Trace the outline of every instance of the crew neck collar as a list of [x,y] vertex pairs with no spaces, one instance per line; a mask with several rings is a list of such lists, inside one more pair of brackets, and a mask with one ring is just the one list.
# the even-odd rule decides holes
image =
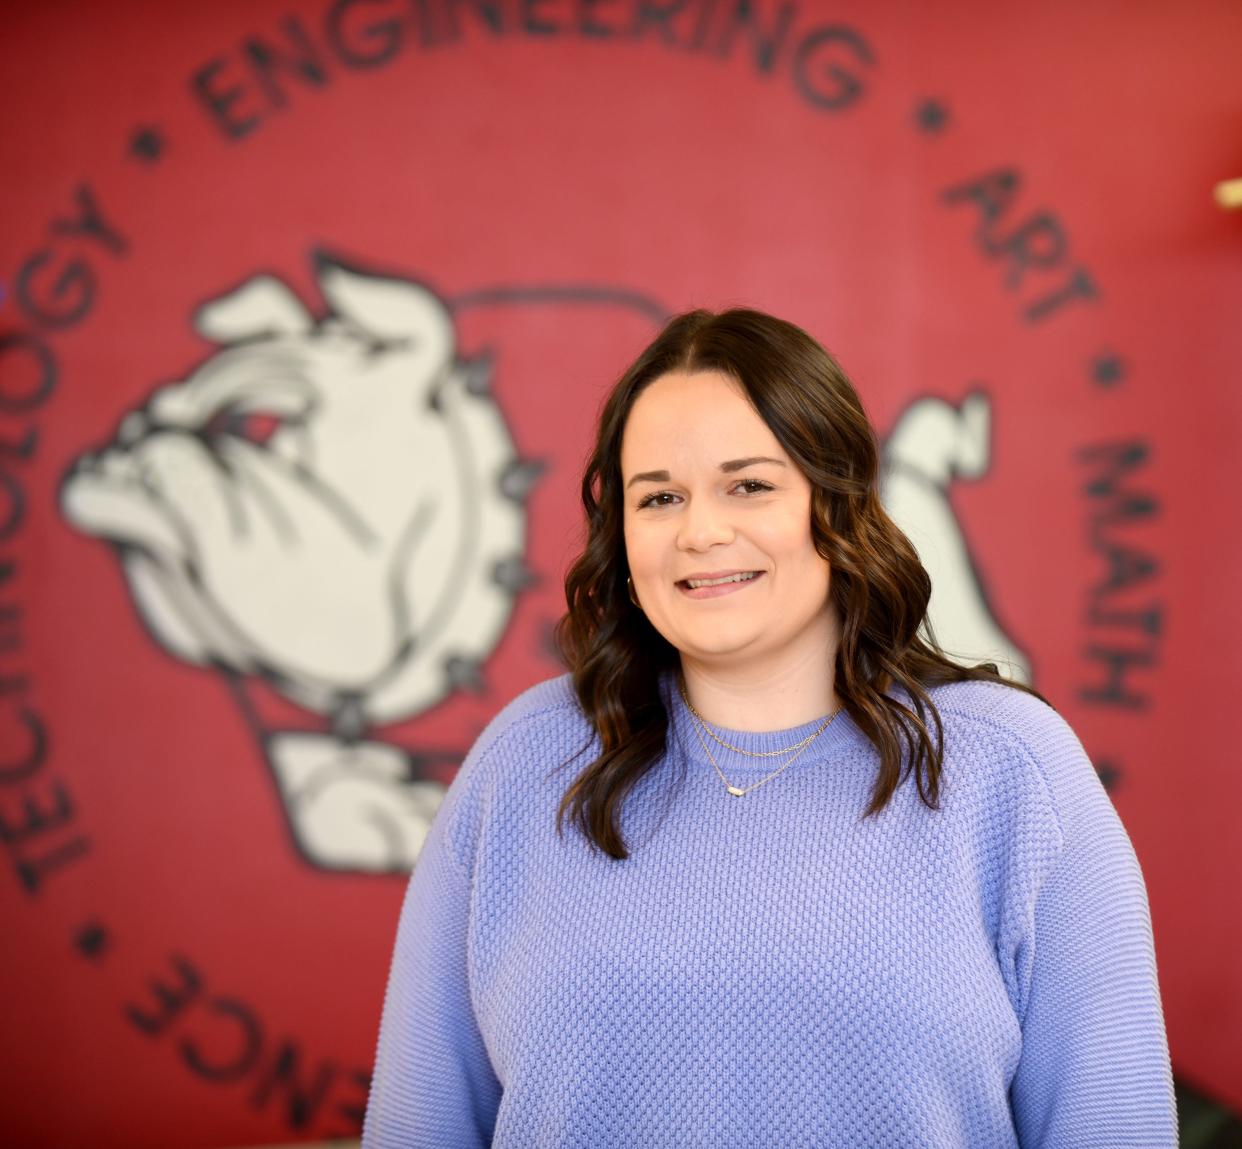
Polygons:
[[[677,669],[661,672],[660,687],[669,716],[671,734],[686,759],[708,763],[696,726],[679,689]],[[824,723],[825,714],[797,726],[768,731],[741,731],[712,723],[711,728],[723,740],[752,754],[770,753],[793,745],[817,731]],[[800,757],[808,761],[821,760],[839,751],[842,746],[863,736],[843,707],[828,726]],[[765,773],[780,765],[782,757],[751,758],[726,748],[704,735],[717,762],[734,773],[754,772]]]

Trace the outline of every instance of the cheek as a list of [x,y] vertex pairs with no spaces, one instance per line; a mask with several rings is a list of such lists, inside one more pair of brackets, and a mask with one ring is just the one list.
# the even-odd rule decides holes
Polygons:
[[636,582],[647,583],[647,594],[653,594],[666,585],[677,564],[678,551],[674,539],[670,537],[667,523],[646,521],[628,525],[625,530],[626,554],[630,573]]
[[628,519],[624,525],[624,537],[627,561],[631,572],[635,575],[641,575],[652,567],[655,557],[651,531],[641,529],[641,526]]
[[774,558],[787,560],[823,561],[815,550],[809,524],[809,518],[796,510],[765,518],[757,524],[752,533],[753,540]]

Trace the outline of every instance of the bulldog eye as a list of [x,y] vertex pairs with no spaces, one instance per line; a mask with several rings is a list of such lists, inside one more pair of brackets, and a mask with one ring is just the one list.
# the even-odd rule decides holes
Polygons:
[[259,446],[266,445],[284,421],[281,416],[268,412],[253,410],[226,409],[215,413],[203,428],[203,434],[210,438],[226,435],[245,440]]

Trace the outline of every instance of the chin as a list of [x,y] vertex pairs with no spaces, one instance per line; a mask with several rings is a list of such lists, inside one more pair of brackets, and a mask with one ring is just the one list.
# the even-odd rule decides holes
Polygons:
[[760,636],[756,634],[744,636],[734,634],[724,635],[718,633],[696,641],[692,640],[687,636],[680,636],[680,640],[673,643],[681,654],[704,661],[712,661],[752,652],[756,641]]

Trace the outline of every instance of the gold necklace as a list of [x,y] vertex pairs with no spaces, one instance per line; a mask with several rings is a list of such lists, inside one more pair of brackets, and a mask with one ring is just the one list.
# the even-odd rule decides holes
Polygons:
[[690,701],[683,682],[679,680],[679,689],[684,702],[692,715],[696,718],[708,735],[725,748],[748,757],[761,758],[774,757],[803,749],[819,736],[835,716],[836,712],[825,720],[821,727],[798,742],[788,747],[770,751],[756,752],[747,750],[727,742],[720,738]]
[[683,687],[682,694],[693,717],[692,722],[701,745],[714,768],[730,795],[740,797],[756,789],[777,776],[796,760],[819,735],[828,727],[839,712],[840,708],[827,718],[815,733],[796,745],[796,749],[789,759],[774,771],[758,781],[745,788],[732,785],[723,773],[705,739],[702,732],[707,726],[690,704]]

